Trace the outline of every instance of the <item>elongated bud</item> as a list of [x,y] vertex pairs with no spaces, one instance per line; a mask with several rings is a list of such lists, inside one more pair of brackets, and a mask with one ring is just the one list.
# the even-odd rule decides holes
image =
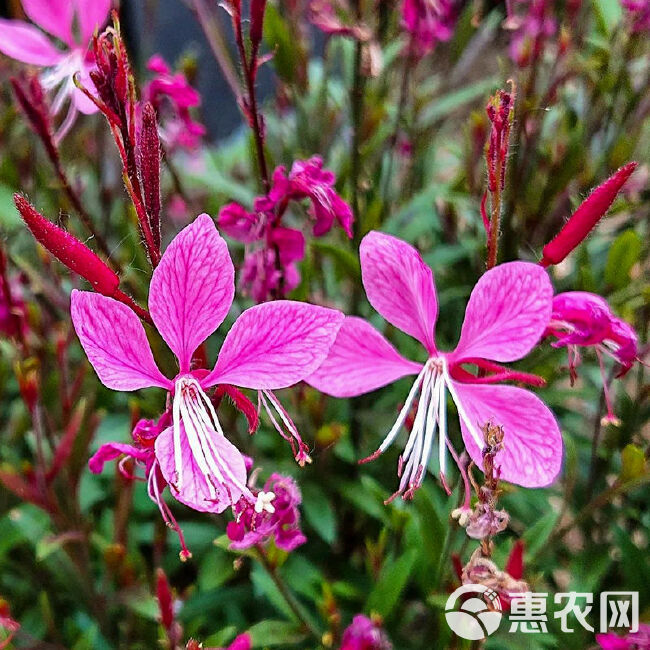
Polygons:
[[169,583],[165,573],[160,567],[156,571],[156,594],[158,602],[160,614],[160,619],[161,623],[165,629],[169,630],[172,626],[174,622],[173,601],[173,597]]
[[21,216],[37,241],[43,245],[49,252],[71,270],[87,280],[97,292],[112,298],[118,289],[119,278],[101,259],[84,244],[69,233],[51,222],[42,215],[20,194],[14,194],[14,201]]
[[254,51],[256,51],[261,43],[263,31],[263,25],[266,2],[266,0],[251,0],[250,13],[250,30],[249,32],[250,38]]
[[638,163],[630,162],[622,167],[605,182],[593,190],[589,196],[578,208],[552,241],[545,246],[540,264],[545,267],[561,262],[582,242],[605,214],[609,208],[627,180],[637,167]]
[[155,109],[150,102],[145,102],[142,111],[142,120],[138,143],[139,155],[139,171],[143,192],[143,197],[151,231],[155,245],[159,250],[161,242],[160,217],[161,206],[160,189],[160,143]]

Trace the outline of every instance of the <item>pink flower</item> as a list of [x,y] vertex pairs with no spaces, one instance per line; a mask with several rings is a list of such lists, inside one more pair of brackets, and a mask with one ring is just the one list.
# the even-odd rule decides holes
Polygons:
[[247,250],[240,278],[241,289],[259,303],[273,297],[282,297],[298,286],[301,277],[295,263],[303,259],[305,247],[304,234],[299,230],[283,226],[282,221],[290,202],[309,199],[311,203],[310,215],[314,221],[313,234],[316,238],[325,235],[337,221],[349,237],[352,237],[353,216],[350,206],[334,191],[335,177],[332,172],[323,169],[323,160],[315,155],[307,161],[295,161],[288,177],[284,166],[277,167],[273,174],[273,184],[268,196],[260,196],[255,199],[253,212],[249,212],[239,204],[231,203],[222,207],[218,217],[218,224],[226,234],[243,243],[254,245]]
[[340,650],[391,650],[393,646],[379,625],[372,620],[361,614],[359,614],[354,617],[352,622],[344,631]]
[[[434,333],[438,310],[433,274],[413,247],[395,237],[372,231],[363,240],[360,248],[362,279],[369,302],[388,322],[420,341],[429,357],[425,364],[406,359],[376,330],[366,320],[347,316],[327,359],[307,381],[321,391],[337,397],[349,397],[369,392],[409,375],[417,375],[395,424],[370,460],[384,452],[394,442],[419,394],[416,413],[407,444],[399,462],[400,485],[397,494],[409,499],[422,482],[430,458],[435,432],[438,427],[439,467],[443,484],[446,467],[446,445],[456,459],[456,453],[447,438],[446,394],[448,390],[457,408],[465,447],[475,463],[482,468],[482,451],[485,446],[485,429],[488,424],[502,427],[505,434],[504,447],[494,464],[502,479],[527,487],[545,486],[553,481],[560,470],[562,455],[562,439],[555,417],[539,398],[523,388],[496,384],[508,380],[540,384],[540,378],[510,370],[497,363],[520,360],[537,344],[549,321],[552,302],[552,286],[546,273],[539,265],[523,262],[511,262],[493,268],[481,277],[471,293],[457,348],[451,352],[441,352],[436,347]],[[468,363],[492,374],[477,377],[462,367]]]
[[596,634],[595,640],[603,650],[650,650],[650,625],[645,623],[640,623],[638,631],[630,633],[623,637],[619,636],[613,632]]
[[239,550],[246,549],[259,544],[266,544],[272,537],[277,547],[290,552],[307,541],[300,528],[300,516],[298,508],[302,500],[298,486],[292,478],[274,473],[267,481],[262,490],[254,490],[255,501],[241,500],[233,509],[237,521],[228,523],[227,533],[231,543],[230,548]]
[[518,4],[527,4],[526,15],[521,17],[509,16],[508,23],[515,28],[510,44],[509,51],[511,59],[520,67],[525,67],[541,55],[544,40],[554,35],[557,30],[557,21],[550,15],[551,3],[547,0],[524,0]]
[[460,11],[460,3],[455,0],[404,0],[402,6],[402,25],[410,33],[412,40],[412,46],[416,55],[423,56],[433,51],[438,42],[445,42],[450,40]]
[[252,646],[252,640],[249,634],[242,634],[235,638],[233,642],[226,648],[223,650],[251,650]]
[[154,454],[162,475],[176,499],[196,510],[219,513],[244,498],[254,498],[246,483],[245,460],[236,447],[226,438],[207,390],[216,385],[225,384],[258,390],[260,401],[270,414],[275,409],[281,422],[275,426],[298,444],[296,459],[300,462],[307,460],[306,446],[272,390],[292,386],[314,371],[326,356],[343,318],[340,312],[299,302],[279,301],[254,307],[243,312],[226,335],[213,371],[195,368],[192,362],[195,351],[226,317],[234,298],[234,270],[225,241],[219,235],[210,216],[203,214],[178,234],[165,251],[152,276],[149,294],[149,308],[154,324],[177,358],[180,370],[172,380],[165,377],[156,365],[141,322],[128,307],[110,298],[89,292],[73,291],[71,302],[72,320],[82,346],[102,383],[113,390],[131,391],[154,386],[168,390],[171,398],[172,424],[155,437]]
[[624,376],[638,358],[638,339],[634,330],[630,325],[613,314],[607,302],[601,297],[595,294],[579,291],[560,293],[554,297],[552,316],[544,335],[556,337],[557,341],[553,343],[553,347],[567,347],[569,355],[569,368],[572,384],[577,377],[576,368],[581,361],[579,347],[592,347],[595,351],[599,361],[608,413],[604,421],[611,423],[618,422],[612,408],[602,357],[603,353],[613,358],[622,367],[617,377]]
[[156,110],[163,124],[160,129],[162,139],[171,148],[181,148],[191,150],[198,148],[206,131],[205,126],[193,119],[190,113],[190,109],[200,106],[201,100],[199,93],[190,85],[184,74],[180,73],[173,74],[167,64],[161,56],[156,53],[148,62],[147,66],[149,70],[156,73],[157,77],[147,83],[143,89],[143,97],[145,101],[150,101]]
[[628,13],[631,20],[632,31],[636,33],[646,31],[650,31],[650,0],[621,0],[621,3]]
[[17,621],[12,618],[9,603],[4,598],[0,597],[0,628],[4,633],[5,638],[0,641],[0,650],[8,647],[16,633],[17,633],[21,626]]
[[[52,105],[52,113],[58,113],[66,100],[70,98],[70,106],[67,115],[59,129],[56,137],[59,141],[72,125],[78,111],[87,114],[96,112],[96,106],[74,85],[73,76],[77,72],[85,86],[90,87],[89,72],[94,66],[94,58],[88,47],[95,29],[102,27],[107,20],[112,0],[62,0],[56,3],[49,0],[22,0],[23,9],[32,22],[39,26],[43,31],[26,21],[0,19],[0,52],[14,59],[43,69],[40,79],[42,85],[47,91],[59,87]],[[51,37],[63,42],[63,50],[55,45]],[[73,24],[78,25],[78,36],[73,35]]]
[[310,0],[308,11],[308,18],[311,23],[326,34],[348,37],[364,42],[370,40],[372,34],[368,27],[360,23],[353,13],[346,0]]

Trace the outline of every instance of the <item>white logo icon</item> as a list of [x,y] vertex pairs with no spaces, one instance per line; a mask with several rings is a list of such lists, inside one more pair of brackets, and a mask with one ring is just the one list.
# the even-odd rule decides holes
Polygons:
[[[481,640],[486,638],[497,630],[500,624],[502,616],[502,608],[498,594],[493,590],[481,584],[468,584],[460,587],[451,594],[446,603],[446,619],[449,626],[459,637],[469,640]],[[462,598],[465,594],[471,595],[463,600]]]

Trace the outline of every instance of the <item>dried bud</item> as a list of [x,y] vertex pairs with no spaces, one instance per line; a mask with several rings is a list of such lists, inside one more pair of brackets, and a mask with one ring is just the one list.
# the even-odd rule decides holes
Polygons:
[[97,292],[110,297],[114,296],[118,288],[119,278],[101,259],[84,244],[69,233],[51,222],[38,212],[34,208],[21,194],[14,194],[14,201],[21,216],[37,241],[68,268],[87,280]]
[[142,108],[141,127],[139,134],[138,150],[139,160],[139,173],[145,207],[154,243],[159,250],[161,242],[160,215],[161,206],[160,189],[160,142],[156,114],[154,107],[150,102],[146,102]]
[[625,183],[636,168],[638,163],[630,162],[622,167],[605,182],[592,191],[590,195],[578,208],[552,241],[544,247],[541,265],[545,267],[562,262],[587,236],[600,220],[604,216]]
[[487,115],[492,125],[490,135],[486,147],[486,156],[488,175],[488,188],[491,193],[504,189],[505,183],[505,174],[509,145],[510,130],[514,118],[515,92],[514,84],[512,81],[512,92],[498,90],[490,99],[486,108]]

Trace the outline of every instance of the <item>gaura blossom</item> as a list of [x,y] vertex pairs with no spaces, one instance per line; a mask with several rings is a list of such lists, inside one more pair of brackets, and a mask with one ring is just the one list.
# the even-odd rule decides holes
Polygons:
[[650,624],[640,623],[639,628],[636,632],[632,632],[622,637],[613,632],[596,634],[595,639],[599,646],[604,650],[650,650]]
[[243,243],[251,245],[246,254],[240,277],[240,284],[245,292],[251,295],[256,302],[262,302],[273,296],[278,297],[284,296],[298,285],[301,276],[295,263],[303,259],[305,250],[305,239],[301,230],[287,227],[282,222],[291,201],[296,202],[309,199],[310,203],[309,215],[313,221],[313,235],[317,238],[328,233],[337,221],[348,237],[352,237],[353,214],[351,208],[337,193],[334,187],[336,177],[331,171],[323,169],[323,161],[318,155],[304,161],[295,161],[288,176],[284,166],[277,167],[273,174],[272,186],[268,196],[258,196],[254,202],[254,210],[250,212],[236,202],[222,206],[218,218],[219,226],[226,234]]
[[229,646],[222,648],[209,648],[205,647],[200,643],[193,639],[189,640],[186,645],[186,650],[251,650],[252,646],[252,640],[249,634],[245,633],[237,636]]
[[161,55],[153,55],[147,63],[148,70],[158,75],[143,87],[143,99],[152,103],[161,120],[162,125],[160,129],[161,137],[170,148],[179,148],[193,150],[197,148],[206,132],[205,126],[193,119],[190,113],[190,109],[200,106],[201,98],[199,94],[189,83],[184,74],[180,73],[172,74],[171,70]]
[[462,5],[456,0],[404,0],[402,6],[402,26],[411,34],[413,52],[419,56],[423,56],[433,51],[438,42],[445,42],[450,40]]
[[[385,451],[395,440],[418,396],[416,414],[406,447],[400,457],[398,472],[401,480],[397,494],[409,499],[423,481],[437,428],[440,475],[443,482],[446,469],[446,446],[456,460],[457,456],[447,437],[446,392],[450,394],[458,411],[464,444],[472,460],[483,470],[484,431],[488,425],[501,427],[504,433],[503,446],[495,461],[495,470],[501,479],[527,487],[545,486],[553,481],[560,470],[562,455],[562,439],[555,417],[538,397],[525,389],[495,383],[509,380],[540,384],[540,378],[508,369],[499,363],[520,360],[537,344],[550,318],[553,291],[549,278],[541,267],[527,262],[513,262],[500,265],[485,273],[473,289],[466,310],[458,345],[452,352],[440,352],[435,344],[434,333],[438,310],[433,274],[413,247],[397,238],[374,231],[364,237],[360,249],[362,279],[369,302],[388,322],[421,342],[429,358],[424,364],[406,359],[369,323],[357,317],[346,317],[327,359],[307,381],[320,391],[338,397],[350,397],[366,393],[410,375],[416,377],[397,420],[376,452],[366,460],[372,460]],[[462,367],[466,364],[474,365],[489,374],[477,377]]]
[[345,630],[343,634],[340,650],[392,650],[393,646],[379,624],[371,619],[361,614],[355,615],[352,622]]
[[[71,102],[67,114],[55,138],[59,141],[71,127],[78,111],[89,115],[98,109],[74,84],[73,76],[78,72],[81,80],[85,86],[90,87],[89,71],[94,67],[94,57],[88,47],[95,29],[102,27],[107,20],[112,0],[62,0],[56,3],[49,0],[22,0],[22,6],[27,16],[35,25],[25,21],[0,18],[0,52],[14,59],[43,69],[39,80],[46,91],[59,87],[51,107],[52,113],[57,115],[68,98]],[[56,44],[57,39],[62,43],[63,49]],[[73,29],[74,24],[77,28],[76,34]]]
[[608,411],[603,421],[607,423],[618,423],[611,404],[607,379],[602,358],[603,354],[612,358],[620,365],[619,378],[627,373],[638,358],[638,338],[632,326],[614,315],[605,299],[598,295],[587,292],[576,291],[561,293],[554,297],[552,315],[544,336],[556,337],[556,341],[552,343],[553,347],[566,347],[569,355],[569,370],[572,384],[577,379],[576,367],[581,362],[580,347],[592,347],[598,358],[602,377],[605,399]]
[[0,640],[0,650],[8,647],[16,633],[17,633],[21,626],[17,621],[12,618],[9,603],[4,598],[0,597],[0,629],[3,633],[4,638]]
[[254,498],[246,483],[246,469],[244,457],[225,435],[207,391],[218,384],[259,390],[259,399],[277,428],[297,444],[296,458],[300,463],[308,460],[306,448],[293,423],[272,390],[292,386],[314,371],[326,356],[344,317],[337,311],[300,302],[280,301],[252,307],[241,314],[226,336],[213,371],[195,368],[192,362],[195,351],[226,317],[234,298],[234,270],[225,241],[219,235],[211,218],[204,213],[178,234],[166,249],[152,276],[149,294],[149,308],[155,327],[178,359],[179,371],[171,380],[164,376],[155,363],[143,326],[133,311],[113,299],[90,292],[73,291],[71,301],[72,320],[79,339],[101,382],[112,390],[131,391],[148,387],[161,387],[170,393],[172,423],[155,438],[154,454],[162,476],[176,499],[196,510],[219,513],[244,498]]
[[243,499],[233,507],[236,521],[228,523],[227,534],[231,541],[230,548],[240,550],[267,543],[272,537],[277,547],[289,552],[308,541],[300,529],[300,514],[298,508],[302,500],[299,488],[292,478],[275,473],[267,480],[262,490],[252,490],[255,502]]

